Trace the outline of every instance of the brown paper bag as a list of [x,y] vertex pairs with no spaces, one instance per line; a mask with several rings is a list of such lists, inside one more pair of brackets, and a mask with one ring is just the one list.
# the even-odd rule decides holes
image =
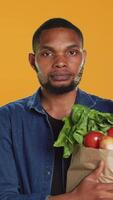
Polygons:
[[67,186],[66,191],[68,192],[75,188],[80,182],[80,181],[92,172],[98,165],[101,159],[105,161],[105,168],[100,178],[98,179],[103,183],[109,183],[113,182],[113,150],[99,149],[89,148],[78,145],[76,145],[74,151],[72,155],[70,166],[67,173]]

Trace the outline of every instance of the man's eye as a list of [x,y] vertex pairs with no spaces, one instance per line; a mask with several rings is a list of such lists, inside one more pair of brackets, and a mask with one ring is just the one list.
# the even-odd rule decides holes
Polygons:
[[45,57],[52,56],[52,52],[46,51],[48,52],[41,52],[41,55]]
[[67,53],[69,54],[67,55],[74,56],[80,53],[79,50],[71,50]]

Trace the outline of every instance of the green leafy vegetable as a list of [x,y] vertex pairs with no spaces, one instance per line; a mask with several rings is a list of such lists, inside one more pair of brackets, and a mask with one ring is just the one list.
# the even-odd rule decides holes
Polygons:
[[113,114],[100,112],[96,110],[88,108],[88,107],[81,105],[77,104],[73,106],[71,115],[69,117],[65,117],[64,120],[64,125],[61,131],[57,140],[54,144],[55,147],[63,147],[64,149],[63,157],[66,158],[67,158],[72,154],[73,150],[75,144],[78,143],[81,145],[83,144],[83,138],[88,132],[93,131],[98,131],[106,135],[108,129],[112,127],[113,127]]

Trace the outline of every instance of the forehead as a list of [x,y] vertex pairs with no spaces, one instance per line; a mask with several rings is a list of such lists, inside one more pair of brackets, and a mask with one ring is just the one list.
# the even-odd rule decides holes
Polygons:
[[73,30],[68,28],[53,28],[51,29],[45,30],[41,33],[40,38],[39,46],[48,45],[56,47],[54,46],[58,45],[56,46],[61,45],[65,45],[63,46],[70,44],[68,45],[75,44],[78,46],[82,47],[82,43],[80,38],[77,33]]

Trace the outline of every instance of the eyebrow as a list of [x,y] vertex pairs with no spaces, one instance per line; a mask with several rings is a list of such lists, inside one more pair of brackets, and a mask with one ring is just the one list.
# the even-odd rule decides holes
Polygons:
[[[40,49],[39,47],[40,50],[47,49],[51,51],[55,51],[56,50],[52,47],[47,45],[43,45]],[[77,48],[82,49],[79,45],[75,44],[73,44],[68,46],[67,45],[66,50],[67,50],[71,48]]]
[[40,48],[39,47],[40,50],[47,49],[53,51],[54,51],[54,48],[50,46],[44,45]]

